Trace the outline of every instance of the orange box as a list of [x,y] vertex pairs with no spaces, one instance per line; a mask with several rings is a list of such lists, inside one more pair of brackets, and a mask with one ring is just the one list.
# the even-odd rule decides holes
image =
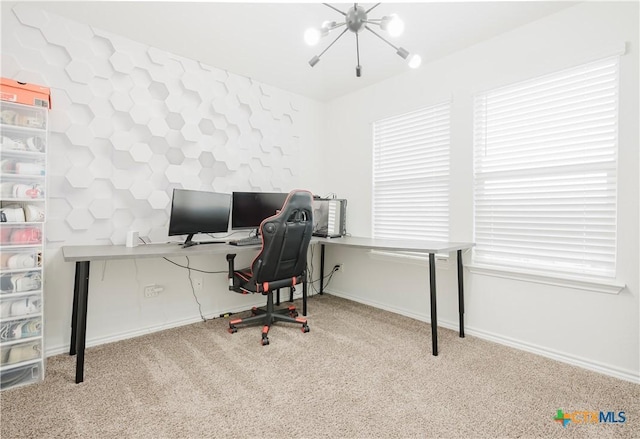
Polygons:
[[23,83],[7,78],[0,78],[0,99],[6,101],[39,107],[51,108],[50,89],[46,87],[31,84]]

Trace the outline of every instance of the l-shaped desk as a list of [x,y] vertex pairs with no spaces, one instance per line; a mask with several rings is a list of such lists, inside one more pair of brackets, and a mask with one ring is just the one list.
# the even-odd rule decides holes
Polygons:
[[[174,242],[167,244],[147,244],[134,247],[115,245],[63,246],[62,251],[65,262],[75,262],[75,276],[71,326],[70,355],[76,355],[76,384],[84,380],[84,356],[86,344],[87,304],[89,289],[90,262],[104,260],[171,257],[218,254],[223,255],[258,250],[260,246],[234,246],[222,243],[195,246],[184,248]],[[432,354],[438,356],[437,335],[437,322],[435,254],[457,252],[460,337],[464,337],[464,301],[462,255],[462,250],[473,247],[473,243],[433,242],[414,240],[395,240],[349,237],[341,238],[313,238],[312,245],[321,245],[321,253],[320,293],[323,292],[325,246],[341,246],[357,248],[364,250],[397,251],[406,251],[420,253],[429,255],[429,277],[432,337]],[[303,293],[303,315],[307,314],[307,298]]]

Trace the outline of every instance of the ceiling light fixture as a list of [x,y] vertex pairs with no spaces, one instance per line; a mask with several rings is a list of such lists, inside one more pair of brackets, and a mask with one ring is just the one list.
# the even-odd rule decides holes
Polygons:
[[356,3],[346,12],[341,11],[327,3],[322,3],[326,6],[345,16],[344,22],[338,23],[334,21],[327,21],[323,22],[320,28],[311,28],[306,31],[304,35],[305,42],[310,45],[316,45],[322,37],[326,36],[335,29],[345,26],[344,30],[319,54],[313,57],[309,62],[310,66],[313,67],[320,61],[320,57],[341,37],[349,30],[355,34],[356,40],[356,53],[357,59],[356,74],[357,78],[361,76],[361,71],[359,47],[359,33],[364,29],[369,31],[396,50],[396,53],[408,62],[409,67],[416,68],[421,64],[421,57],[416,54],[411,54],[405,49],[401,47],[397,47],[378,33],[371,29],[370,25],[376,25],[393,37],[399,36],[404,31],[404,23],[395,13],[378,19],[369,19],[368,14],[381,3],[377,3],[368,10]]

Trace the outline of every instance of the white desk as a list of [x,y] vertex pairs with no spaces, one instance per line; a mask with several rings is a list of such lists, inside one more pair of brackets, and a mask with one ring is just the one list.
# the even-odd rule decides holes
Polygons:
[[[89,288],[90,261],[125,259],[152,258],[204,255],[217,255],[236,254],[244,252],[256,252],[260,249],[260,245],[250,246],[235,246],[222,243],[202,244],[184,248],[178,243],[169,244],[146,244],[131,248],[120,245],[62,246],[64,261],[76,263],[71,330],[70,355],[77,355],[76,362],[76,383],[82,382],[84,373],[84,356],[86,340],[87,304]],[[303,294],[303,315],[306,315],[306,295]]]
[[437,325],[436,282],[435,253],[446,253],[457,252],[458,286],[459,318],[459,331],[460,337],[464,337],[464,296],[463,279],[462,250],[468,249],[474,246],[474,243],[458,242],[433,242],[417,240],[400,240],[378,239],[358,237],[342,237],[340,238],[314,238],[312,244],[321,244],[320,294],[323,293],[324,281],[324,260],[325,246],[339,246],[357,248],[365,250],[398,251],[410,251],[429,255],[429,277],[432,338],[432,352],[433,356],[438,356]]

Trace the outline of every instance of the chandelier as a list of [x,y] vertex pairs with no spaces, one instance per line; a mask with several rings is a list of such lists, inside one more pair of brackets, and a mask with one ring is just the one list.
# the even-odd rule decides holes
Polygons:
[[373,30],[370,26],[377,26],[388,34],[393,37],[399,36],[404,30],[404,22],[395,14],[376,19],[372,19],[368,17],[369,13],[381,3],[378,3],[368,9],[355,3],[348,11],[344,12],[327,3],[322,3],[326,6],[334,10],[344,16],[344,22],[328,21],[323,22],[320,28],[313,28],[307,29],[304,35],[306,43],[313,46],[318,43],[321,38],[328,35],[331,31],[345,26],[341,33],[318,55],[314,56],[309,62],[310,66],[313,67],[320,61],[320,57],[331,48],[336,41],[344,35],[348,30],[355,34],[356,44],[356,57],[357,61],[356,70],[356,76],[360,78],[362,70],[360,63],[359,38],[359,33],[365,29],[375,35],[396,50],[397,54],[408,62],[409,67],[416,68],[421,64],[421,57],[416,54],[411,54],[404,48],[398,47]]

